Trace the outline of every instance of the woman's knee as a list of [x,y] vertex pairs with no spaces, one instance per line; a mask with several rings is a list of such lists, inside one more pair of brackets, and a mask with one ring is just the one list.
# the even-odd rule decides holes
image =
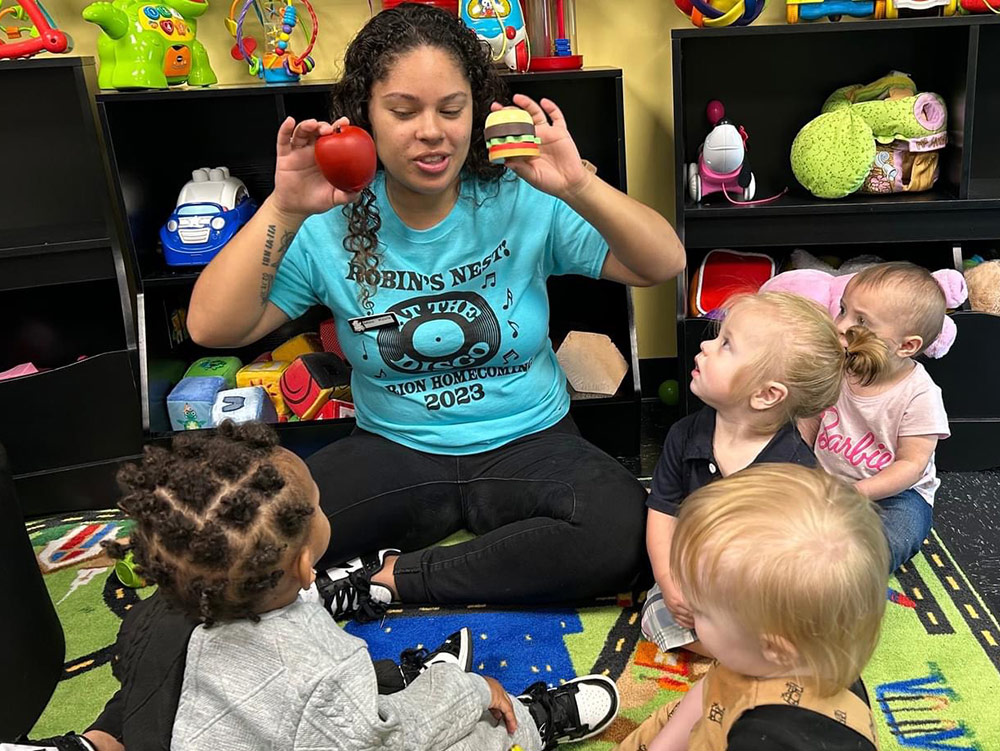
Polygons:
[[636,483],[640,494],[633,493],[634,489],[624,488],[619,496],[606,496],[598,513],[592,515],[587,521],[580,537],[581,548],[586,554],[583,558],[587,575],[619,589],[627,588],[648,569],[648,560],[645,543],[645,491]]

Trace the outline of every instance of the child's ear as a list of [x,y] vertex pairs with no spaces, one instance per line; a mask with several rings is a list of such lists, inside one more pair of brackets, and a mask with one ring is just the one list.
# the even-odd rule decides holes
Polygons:
[[796,666],[799,661],[799,652],[792,643],[784,637],[774,634],[765,634],[760,636],[760,646],[762,654],[767,660],[775,665],[783,668]]
[[911,335],[903,338],[896,353],[899,357],[914,357],[920,351],[924,344],[922,337],[915,335]]
[[750,405],[752,409],[760,411],[766,410],[774,407],[784,401],[788,394],[788,388],[783,384],[776,381],[769,381],[754,393],[750,396]]
[[303,545],[298,555],[295,556],[289,571],[297,580],[301,589],[308,589],[312,584],[315,579],[315,571],[313,567],[313,563],[315,557],[309,545]]

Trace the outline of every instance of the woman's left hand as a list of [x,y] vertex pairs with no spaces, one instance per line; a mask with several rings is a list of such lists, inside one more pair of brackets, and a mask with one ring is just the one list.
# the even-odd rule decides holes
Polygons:
[[[539,157],[512,157],[506,161],[506,166],[534,187],[549,194],[565,200],[572,196],[584,186],[592,175],[584,165],[578,150],[568,129],[564,115],[555,103],[545,97],[538,103],[523,94],[514,94],[513,103],[530,114],[534,123],[537,137],[541,140]],[[492,111],[502,110],[503,106],[495,102],[491,106]]]

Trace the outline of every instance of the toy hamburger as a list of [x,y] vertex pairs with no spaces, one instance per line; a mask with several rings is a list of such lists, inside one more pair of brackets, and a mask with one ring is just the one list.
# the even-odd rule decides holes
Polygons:
[[510,108],[492,112],[487,116],[485,124],[485,135],[490,161],[496,163],[512,157],[539,156],[540,139],[535,135],[535,128],[531,115],[520,108]]

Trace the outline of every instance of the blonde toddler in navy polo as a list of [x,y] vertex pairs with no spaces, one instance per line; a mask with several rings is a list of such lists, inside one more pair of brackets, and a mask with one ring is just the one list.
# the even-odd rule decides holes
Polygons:
[[702,343],[692,371],[690,391],[708,406],[672,425],[655,470],[648,505],[646,541],[656,583],[649,593],[642,614],[642,633],[664,651],[681,646],[704,652],[696,640],[691,613],[670,572],[670,549],[679,506],[689,494],[706,484],[756,463],[785,462],[814,467],[817,459],[796,428],[796,420],[815,416],[837,401],[849,355],[853,362],[879,354],[874,337],[858,337],[846,352],[833,319],[815,303],[794,294],[777,292],[735,296],[728,301],[718,336]]

